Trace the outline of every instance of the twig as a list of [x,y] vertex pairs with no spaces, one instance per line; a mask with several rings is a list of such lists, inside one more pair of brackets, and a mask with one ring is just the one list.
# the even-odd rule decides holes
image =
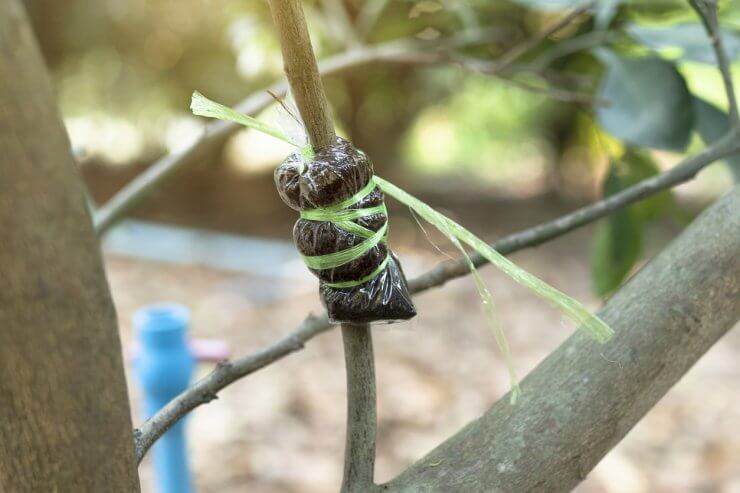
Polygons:
[[[342,331],[346,360],[348,409],[343,492],[367,492],[373,485],[376,431],[376,390],[372,344],[372,333],[369,324],[358,325],[342,324]],[[337,139],[329,111],[329,107],[319,75],[317,63],[312,49],[300,0],[270,0],[271,11],[279,34],[286,73],[313,148],[318,149],[333,145]]]
[[217,398],[218,392],[235,381],[258,370],[283,357],[304,347],[305,342],[331,327],[325,313],[319,316],[310,315],[291,333],[269,346],[246,356],[233,361],[225,361],[216,366],[214,370],[171,401],[143,424],[135,433],[135,446],[137,459],[139,463],[153,443],[181,418],[197,407]]
[[512,66],[515,61],[533,49],[543,41],[568,25],[581,15],[592,9],[596,2],[592,0],[585,3],[568,14],[525,42],[515,46],[496,61],[496,66],[492,70],[495,72],[501,72]]
[[[733,154],[740,152],[740,131],[734,130],[697,154],[687,158],[671,169],[642,181],[608,197],[553,220],[508,236],[493,243],[492,247],[504,255],[523,249],[539,245],[613,213],[633,203],[690,180],[702,169],[716,161]],[[454,261],[445,261],[421,276],[409,281],[409,287],[412,293],[416,293],[440,286],[451,280],[469,274],[469,269],[464,259],[459,258]],[[487,263],[486,259],[476,253],[471,258],[475,266],[479,267]]]
[[472,46],[497,42],[510,39],[512,29],[508,27],[490,26],[476,27],[467,29],[454,33],[447,37],[436,40],[441,49],[446,49],[460,47]]
[[376,391],[373,349],[371,331],[369,325],[357,326],[344,324],[342,329],[347,377],[347,430],[345,451],[343,483],[341,489],[342,493],[366,493],[374,487],[374,471],[377,421],[376,410]]
[[608,43],[614,40],[617,35],[613,32],[600,30],[589,32],[559,43],[537,58],[531,65],[532,69],[543,70],[557,60],[565,56]]
[[738,107],[730,66],[722,40],[717,11],[717,0],[689,0],[689,2],[699,16],[706,30],[716,56],[718,67],[722,77],[726,94],[728,100],[730,125],[733,128],[740,126],[740,119],[738,111]]
[[[206,126],[204,133],[186,149],[163,157],[132,180],[96,211],[93,220],[98,235],[103,235],[142,201],[163,181],[181,169],[193,164],[211,151],[220,147],[239,127],[231,122],[217,121]],[[472,32],[458,34],[450,38],[431,42],[398,40],[352,50],[330,57],[319,64],[319,71],[324,76],[333,74],[359,66],[377,62],[423,65],[455,62],[448,49],[490,40],[496,31],[488,29],[477,29]],[[288,87],[286,81],[278,81],[262,91],[253,94],[237,105],[236,109],[246,114],[254,115],[272,103],[273,99],[267,93],[284,96]],[[469,70],[478,70],[489,75],[498,75],[504,69],[511,69],[510,64],[527,51],[516,48],[517,56],[507,55],[511,61],[499,67],[480,60],[467,59],[467,63],[461,63],[462,67]]]
[[[620,192],[558,218],[504,237],[492,243],[492,247],[504,255],[539,245],[611,214],[633,203],[690,180],[701,170],[710,164],[727,156],[740,152],[740,132],[736,129],[703,151],[685,159],[672,169],[638,183]],[[317,317],[310,315],[292,332],[276,343],[255,353],[218,367],[210,374],[174,399],[143,424],[137,434],[137,457],[140,461],[150,446],[176,422],[198,406],[209,401],[222,389],[237,380],[299,349],[311,338],[332,328],[325,313]],[[450,280],[468,275],[470,271],[463,258],[442,262],[442,263],[409,282],[410,292],[416,294],[441,286]],[[471,255],[472,260],[478,268],[487,262],[480,255]]]
[[582,92],[571,91],[555,87],[543,87],[513,78],[507,78],[508,83],[523,90],[531,92],[536,94],[540,94],[558,101],[574,103],[591,106],[605,106],[610,105],[608,101],[590,94]]
[[[497,62],[473,57],[461,56],[454,56],[451,59],[456,65],[466,70],[486,75],[494,75],[499,77],[508,83],[521,89],[538,94],[542,94],[553,99],[566,102],[572,102],[594,106],[605,105],[609,103],[607,101],[599,98],[587,93],[572,91],[553,86],[551,87],[541,87],[525,81],[517,79],[513,76],[505,73],[500,69]],[[541,73],[537,73],[542,79],[547,80],[546,76]],[[528,68],[524,71],[528,73],[536,73]]]
[[[217,121],[207,125],[202,135],[183,150],[175,153],[168,154],[156,162],[129,182],[103,205],[96,210],[93,219],[96,232],[100,237],[104,234],[113,226],[153,192],[159,184],[181,169],[196,163],[211,151],[222,147],[224,143],[238,128],[235,124],[223,121]],[[252,95],[239,104],[237,110],[247,114],[255,114],[269,105],[273,101],[267,92],[260,92]],[[269,90],[277,94],[285,95],[288,85],[282,81],[269,87]]]

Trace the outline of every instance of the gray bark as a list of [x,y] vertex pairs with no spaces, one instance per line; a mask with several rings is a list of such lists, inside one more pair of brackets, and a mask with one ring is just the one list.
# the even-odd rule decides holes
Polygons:
[[740,317],[740,185],[736,187],[706,211],[675,240],[609,300],[599,315],[617,331],[614,339],[602,347],[577,332],[539,365],[522,383],[523,395],[514,407],[503,398],[480,418],[474,421],[381,489],[390,492],[490,492],[568,491],[577,485],[600,460]]
[[116,317],[103,269],[98,245],[84,198],[83,189],[55,103],[45,68],[20,3],[16,0],[0,1],[0,492],[130,492],[139,490],[131,425]]
[[377,425],[376,392],[373,345],[370,326],[343,324],[342,330],[347,376],[347,424],[343,482],[340,491],[344,493],[365,493],[374,486],[374,478]]

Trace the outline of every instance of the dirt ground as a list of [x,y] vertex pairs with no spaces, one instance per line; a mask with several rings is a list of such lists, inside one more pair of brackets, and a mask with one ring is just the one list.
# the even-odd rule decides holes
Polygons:
[[[195,410],[188,422],[188,439],[194,476],[198,492],[319,493],[337,491],[341,480],[345,419],[345,379],[340,335],[335,331],[317,337],[300,351],[224,390],[217,400]],[[478,296],[471,280],[467,277],[417,297],[419,316],[415,321],[375,330],[379,408],[377,481],[389,479],[484,410],[507,391],[508,379],[493,338],[485,324]],[[740,333],[736,330],[721,340],[597,467],[577,490],[581,493],[740,492]],[[272,342],[295,327],[309,311],[320,311],[314,280],[279,280],[191,266],[165,265],[109,255],[105,259],[126,346],[132,341],[131,314],[140,305],[166,300],[182,303],[193,309],[193,336],[227,340],[235,356],[246,354]],[[488,266],[481,271],[495,297],[519,375],[524,375],[571,333],[556,312]],[[547,245],[512,256],[517,263],[595,309],[600,305],[589,290],[588,255],[589,230],[582,230]],[[404,225],[392,239],[411,277],[434,265],[442,257]],[[489,217],[472,217],[469,222],[489,240],[559,213],[555,210],[511,210],[493,227]],[[141,468],[144,492],[154,492],[151,467],[146,461]],[[138,409],[139,393],[132,374],[128,373],[133,409]],[[200,365],[200,374],[210,371],[208,365]],[[664,241],[659,233],[655,247]]]

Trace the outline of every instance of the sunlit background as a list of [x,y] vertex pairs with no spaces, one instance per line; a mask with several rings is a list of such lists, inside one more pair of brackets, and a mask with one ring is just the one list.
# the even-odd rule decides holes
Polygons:
[[[371,63],[324,78],[338,130],[371,156],[378,174],[389,177],[490,240],[544,221],[602,197],[610,163],[625,152],[624,144],[602,129],[594,115],[603,70],[591,49],[608,42],[635,56],[652,52],[675,62],[692,93],[721,108],[727,108],[717,68],[686,52],[704,42],[699,30],[680,32],[685,45],[676,47],[649,29],[697,22],[684,1],[624,2],[612,22],[620,29],[597,32],[586,15],[546,39],[511,70],[494,76],[443,60],[436,64]],[[93,204],[99,206],[135,176],[162,156],[183,151],[201,136],[208,122],[189,113],[190,94],[195,90],[226,104],[235,104],[282,77],[282,61],[267,2],[250,0],[25,0],[53,79],[64,120]],[[316,285],[292,247],[293,212],[278,199],[271,172],[292,149],[269,137],[247,129],[235,132],[223,145],[203,153],[198,163],[173,176],[104,239],[106,263],[126,348],[132,343],[131,314],[142,305],[160,301],[182,302],[193,311],[192,335],[225,341],[235,356],[247,354],[289,332],[310,311],[320,311]],[[336,492],[341,476],[345,413],[343,360],[336,332],[309,342],[306,349],[224,391],[218,400],[198,409],[187,422],[194,479],[200,492]],[[462,279],[418,298],[418,319],[377,333],[380,426],[378,480],[387,480],[489,406],[507,390],[508,380],[471,279]],[[740,392],[740,340],[736,330],[718,345],[594,471],[577,491],[626,493],[710,491],[740,492],[740,445],[736,399]],[[347,0],[344,5],[358,31],[371,45],[399,39],[430,43],[470,32],[486,35],[460,52],[480,60],[494,60],[561,18],[574,2],[523,0]],[[570,333],[557,313],[489,268],[482,271],[494,294],[519,373],[523,375]],[[513,258],[517,263],[597,310],[605,296],[594,225]],[[624,275],[633,272],[672,239],[701,208],[732,186],[732,168],[719,162],[656,203],[636,236],[617,239],[638,250]],[[429,231],[429,239],[405,209],[391,203],[391,241],[411,278],[445,258],[431,243],[453,255],[455,250]],[[304,4],[318,59],[325,59],[353,47],[329,2],[308,2]],[[650,172],[667,169],[705,145],[696,132],[684,151],[638,151]],[[735,61],[740,53],[740,3],[721,1],[728,50]],[[291,122],[272,105],[257,117],[290,131]],[[558,54],[559,42],[590,36],[583,48]],[[128,375],[136,423],[142,420],[135,377]],[[156,492],[149,463],[141,466],[145,491]],[[732,71],[740,81],[740,63]]]

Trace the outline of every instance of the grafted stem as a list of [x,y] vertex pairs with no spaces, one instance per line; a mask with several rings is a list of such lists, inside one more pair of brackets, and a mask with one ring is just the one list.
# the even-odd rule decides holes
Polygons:
[[[369,325],[356,325],[344,324],[342,328],[347,372],[348,404],[347,432],[343,486],[342,492],[366,492],[373,488],[376,426],[376,394],[371,331]],[[321,81],[315,56],[312,49],[300,0],[270,0],[272,14],[279,36],[286,74],[313,148],[317,149],[332,145],[336,138],[327,100]]]

